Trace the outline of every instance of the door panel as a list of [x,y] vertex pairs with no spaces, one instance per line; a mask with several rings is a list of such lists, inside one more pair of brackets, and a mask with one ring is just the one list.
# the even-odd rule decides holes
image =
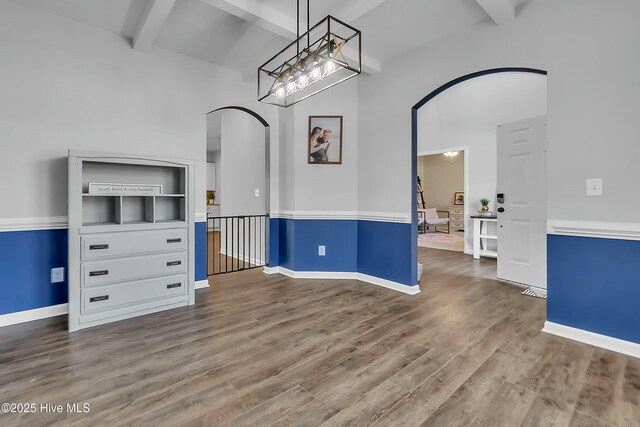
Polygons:
[[503,193],[505,198],[504,203],[496,206],[504,208],[504,212],[498,212],[498,251],[497,272],[498,278],[531,286],[546,288],[546,144],[546,116],[543,116],[498,126],[498,193]]

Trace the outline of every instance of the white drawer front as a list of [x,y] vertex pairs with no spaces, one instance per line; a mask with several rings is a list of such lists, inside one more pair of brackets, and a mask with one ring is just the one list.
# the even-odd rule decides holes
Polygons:
[[161,231],[146,231],[126,233],[115,233],[104,235],[81,236],[82,260],[87,260],[153,252],[184,250],[186,249],[186,230],[163,230]]
[[82,287],[96,286],[151,277],[182,273],[187,271],[185,252],[177,252],[158,255],[142,256],[120,259],[86,262],[81,264],[81,271]]
[[187,283],[188,284],[186,275],[179,275],[121,284],[81,290],[82,312],[87,313],[128,305],[137,304],[149,300],[186,294]]

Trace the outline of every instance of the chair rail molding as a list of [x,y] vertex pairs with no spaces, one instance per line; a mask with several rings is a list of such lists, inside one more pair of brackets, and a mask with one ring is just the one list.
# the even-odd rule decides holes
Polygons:
[[624,223],[608,222],[586,221],[560,220],[547,220],[547,234],[569,236],[584,237],[640,241],[640,223]]
[[285,210],[281,211],[272,211],[271,218],[303,220],[349,220],[372,221],[383,222],[406,223],[411,223],[410,214],[386,212],[368,212],[346,211],[300,211]]
[[68,216],[51,216],[49,217],[33,217],[11,218],[0,218],[0,232],[23,231],[45,230],[62,229],[68,229]]

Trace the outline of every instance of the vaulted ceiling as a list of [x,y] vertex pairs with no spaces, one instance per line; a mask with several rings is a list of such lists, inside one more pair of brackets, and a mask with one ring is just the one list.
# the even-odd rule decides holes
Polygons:
[[[153,45],[242,72],[246,80],[254,78],[258,67],[296,37],[296,0],[10,0],[15,2],[46,11],[115,33],[131,41],[132,47],[144,52]],[[529,0],[310,0],[311,25],[330,14],[362,30],[363,70],[369,73],[379,72],[385,62],[397,56],[477,24],[494,25],[509,23]],[[301,26],[306,28],[306,2],[301,0]]]

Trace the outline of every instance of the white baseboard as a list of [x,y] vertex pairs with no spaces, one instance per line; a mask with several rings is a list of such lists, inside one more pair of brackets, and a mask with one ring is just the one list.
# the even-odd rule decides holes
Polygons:
[[0,327],[12,325],[46,318],[68,314],[68,303],[56,305],[23,311],[1,315],[0,316]]
[[640,344],[611,337],[559,324],[552,322],[546,321],[542,330],[544,332],[570,339],[576,341],[617,352],[635,357],[640,359]]
[[274,274],[279,273],[292,278],[301,279],[331,279],[356,280],[383,287],[411,295],[415,295],[421,292],[419,286],[410,286],[357,272],[329,272],[295,271],[282,267],[265,267],[263,271],[267,274]]
[[195,289],[201,289],[210,287],[208,280],[205,279],[205,280],[196,281],[195,284]]

